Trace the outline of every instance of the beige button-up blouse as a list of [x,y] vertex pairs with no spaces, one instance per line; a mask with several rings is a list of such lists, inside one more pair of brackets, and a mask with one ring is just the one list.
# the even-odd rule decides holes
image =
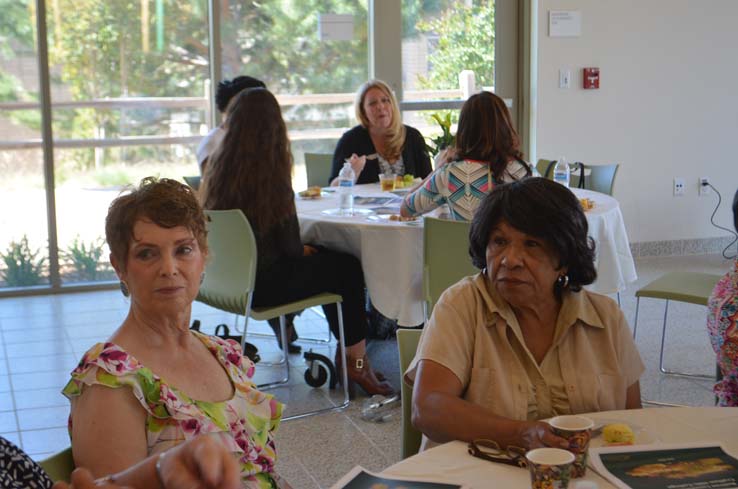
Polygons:
[[463,399],[488,408],[498,415],[517,420],[534,420],[561,414],[624,409],[627,388],[637,381],[645,369],[622,312],[612,298],[586,291],[564,293],[552,346],[539,366],[526,346],[516,318],[510,306],[499,296],[483,274],[464,279],[450,288],[441,296],[422,334],[416,356],[405,374],[405,381],[412,385],[418,362],[426,359],[436,362],[452,371],[463,385]]

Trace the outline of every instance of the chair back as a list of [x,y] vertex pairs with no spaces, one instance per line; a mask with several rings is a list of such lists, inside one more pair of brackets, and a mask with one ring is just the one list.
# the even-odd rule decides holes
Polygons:
[[422,331],[421,329],[413,329],[399,328],[396,333],[398,346],[401,381],[402,427],[403,429],[402,434],[401,457],[404,459],[418,453],[421,444],[422,434],[412,426],[411,419],[412,388],[405,384],[403,380],[404,374],[416,354],[417,348]]
[[429,318],[435,304],[445,290],[450,286],[467,276],[475,274],[478,270],[472,265],[468,252],[469,244],[469,234],[471,222],[466,221],[455,221],[425,217],[424,222],[423,288],[426,307],[426,317]]
[[306,153],[304,154],[308,186],[317,186],[324,187],[329,185],[330,174],[331,172],[333,155],[321,153]]
[[612,195],[616,175],[619,168],[619,164],[610,164],[608,165],[585,165],[585,169],[590,169],[590,174],[585,177],[585,188],[591,190],[607,194]]
[[195,191],[199,190],[200,183],[201,181],[201,177],[199,176],[184,176],[183,178],[186,183]]
[[256,274],[257,258],[256,240],[249,222],[241,210],[206,210],[209,254],[203,283],[201,284],[197,300],[216,308],[237,314],[248,316],[249,299],[254,288]]
[[52,481],[56,482],[60,481],[69,482],[72,472],[75,468],[71,446],[39,462],[40,465]]
[[536,169],[541,177],[548,179],[553,179],[553,169],[555,165],[556,160],[539,159],[536,165]]

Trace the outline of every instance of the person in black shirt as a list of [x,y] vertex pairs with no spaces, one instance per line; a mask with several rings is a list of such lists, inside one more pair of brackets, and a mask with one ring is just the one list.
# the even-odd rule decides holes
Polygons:
[[361,86],[357,93],[355,104],[356,119],[361,123],[345,133],[339,141],[334,152],[330,181],[332,185],[337,184],[337,177],[345,161],[350,162],[356,176],[356,184],[375,183],[379,181],[379,174],[390,174],[398,175],[411,174],[416,177],[425,178],[432,170],[430,160],[423,137],[418,130],[402,123],[398,104],[389,86],[381,80],[370,80]]

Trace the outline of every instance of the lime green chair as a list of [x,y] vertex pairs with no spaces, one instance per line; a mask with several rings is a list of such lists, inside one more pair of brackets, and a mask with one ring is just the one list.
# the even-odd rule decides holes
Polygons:
[[669,272],[636,291],[635,295],[637,300],[633,332],[634,340],[637,332],[639,306],[641,297],[662,299],[666,300],[662,329],[659,367],[661,372],[668,375],[714,379],[714,375],[707,375],[668,370],[664,364],[664,351],[669,301],[675,301],[706,306],[713,289],[722,275],[693,272]]
[[477,273],[478,269],[473,266],[468,251],[470,222],[446,220],[426,217],[424,223],[423,286],[426,318],[430,318],[434,305],[446,289],[465,277]]
[[[345,352],[345,342],[341,304],[342,299],[341,295],[326,293],[318,294],[305,299],[273,307],[256,308],[251,305],[256,275],[257,259],[256,241],[251,227],[241,210],[212,210],[206,211],[208,222],[208,236],[209,258],[203,283],[201,284],[197,300],[221,310],[244,316],[245,320],[242,343],[245,343],[248,319],[265,320],[280,317],[280,330],[283,346],[288,344],[286,332],[285,315],[316,306],[335,303],[337,307],[339,327],[339,342],[341,350]],[[338,406],[316,410],[284,418],[292,419],[345,408],[349,403],[348,379],[345,359],[342,363],[342,384],[344,388],[344,402]],[[285,353],[282,363],[284,366],[284,377],[280,380],[258,386],[264,390],[289,382],[289,362]]]
[[[585,177],[583,188],[609,195],[612,195],[616,175],[619,168],[619,164],[601,165],[589,165],[581,163],[584,169]],[[579,187],[580,178],[579,171],[571,171],[570,187],[573,188]]]
[[536,165],[536,169],[542,178],[551,179],[553,178],[553,168],[557,160],[539,159]]
[[195,191],[199,190],[200,183],[201,181],[201,177],[199,176],[184,176],[183,178],[186,183]]
[[313,153],[306,153],[304,154],[307,177],[308,186],[314,186],[325,187],[329,185],[330,173],[331,173],[333,154]]
[[39,464],[50,478],[55,482],[60,481],[69,482],[72,472],[75,468],[71,446],[39,462]]
[[406,385],[403,379],[404,373],[407,369],[415,356],[422,330],[418,329],[413,329],[399,328],[396,333],[399,355],[400,371],[402,387],[401,392],[402,416],[402,436],[401,457],[404,459],[418,453],[421,444],[422,434],[412,426],[411,419],[412,389],[410,386]]

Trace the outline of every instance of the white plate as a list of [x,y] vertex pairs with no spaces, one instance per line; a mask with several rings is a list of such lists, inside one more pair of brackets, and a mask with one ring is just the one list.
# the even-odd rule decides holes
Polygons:
[[617,444],[608,445],[604,440],[601,428],[609,424],[625,424],[629,426],[635,435],[635,439],[633,445],[645,445],[652,444],[658,441],[658,438],[648,429],[634,423],[619,419],[607,419],[603,418],[594,420],[595,422],[594,430],[597,431],[590,441],[590,448],[595,448],[611,446],[621,446]]
[[375,214],[367,216],[367,220],[379,222],[394,222],[409,225],[416,225],[420,224],[421,220],[420,218],[416,218],[412,220],[408,221],[392,220],[391,217],[392,214]]
[[402,188],[398,189],[395,189],[389,192],[390,193],[400,196],[404,196],[405,194],[409,193],[411,189],[409,188]]
[[[353,208],[353,216],[365,216],[374,214],[374,211],[370,209],[360,208]],[[321,211],[321,213],[327,215],[347,217],[352,217],[350,216],[342,216],[341,210],[337,208],[327,209]]]
[[330,193],[323,191],[318,195],[312,196],[304,196],[300,195],[300,193],[297,194],[298,198],[299,198],[303,200],[316,200],[322,198],[322,197],[326,197],[330,195]]

